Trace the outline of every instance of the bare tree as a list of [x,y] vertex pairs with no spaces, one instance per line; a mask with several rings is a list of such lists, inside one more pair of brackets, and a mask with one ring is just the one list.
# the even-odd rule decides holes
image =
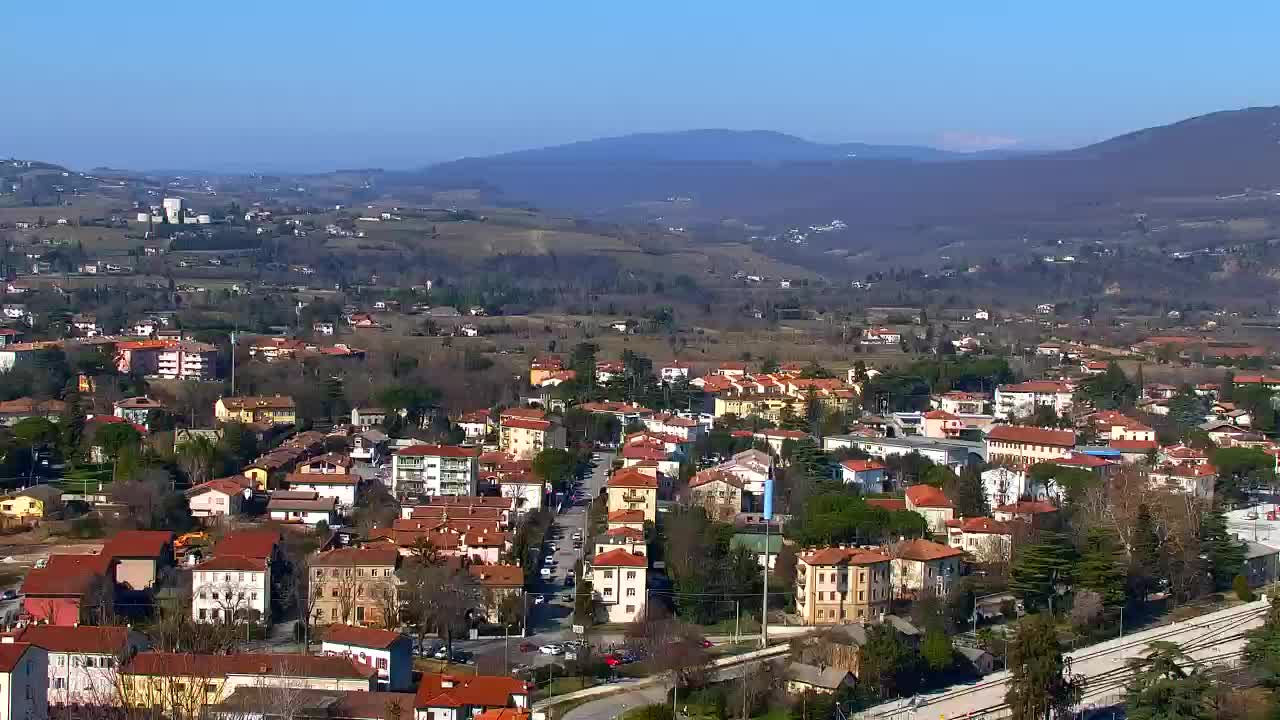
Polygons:
[[452,642],[455,631],[464,626],[469,613],[483,605],[483,592],[472,575],[464,569],[457,569],[444,565],[429,565],[417,559],[412,559],[400,569],[403,603],[403,619],[415,630],[418,646],[421,647],[426,634],[433,631],[444,636],[448,653],[452,656]]
[[203,435],[189,437],[175,448],[177,463],[192,485],[197,485],[210,480],[217,460],[218,450],[216,444],[210,437]]
[[673,688],[705,685],[715,676],[709,653],[703,648],[701,633],[693,626],[675,619],[660,605],[647,605],[642,608],[636,619],[627,627],[625,635],[630,645],[639,649],[655,672],[671,672]]

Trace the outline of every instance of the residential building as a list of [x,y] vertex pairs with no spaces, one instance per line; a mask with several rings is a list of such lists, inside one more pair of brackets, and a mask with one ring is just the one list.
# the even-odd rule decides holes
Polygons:
[[499,449],[518,458],[530,459],[543,450],[555,448],[562,449],[566,446],[566,436],[563,426],[551,420],[503,416],[500,420],[499,437]]
[[841,462],[838,468],[838,478],[844,483],[858,486],[861,492],[870,494],[884,492],[884,486],[886,479],[885,472],[887,468],[884,464],[876,460],[851,459]]
[[113,414],[129,422],[148,428],[152,412],[166,412],[166,407],[158,401],[145,396],[126,398],[113,403]]
[[603,535],[596,538],[595,554],[599,555],[615,549],[623,549],[632,554],[648,556],[648,549],[644,531],[626,527],[615,527],[607,530]]
[[687,491],[687,500],[690,505],[703,508],[709,517],[718,521],[731,521],[743,509],[743,479],[737,475],[717,468],[710,468],[698,472],[690,478]]
[[104,544],[101,554],[114,560],[114,580],[116,584],[135,590],[147,589],[155,584],[162,570],[174,564],[173,532],[169,531],[126,530],[118,532]]
[[[523,624],[524,592],[524,570],[517,565],[501,564],[472,564],[467,566],[468,571],[485,591],[483,611],[487,621],[495,624]],[[512,623],[512,619],[504,610],[520,608],[519,617]]]
[[295,403],[292,397],[276,395],[272,396],[220,397],[215,406],[215,417],[219,422],[237,422],[268,425],[291,425],[296,423]]
[[854,547],[841,546],[807,550],[797,555],[796,576],[796,611],[806,625],[851,623],[868,621],[887,611],[891,597],[891,557],[880,552]]
[[325,655],[345,655],[361,663],[371,666],[376,670],[378,689],[386,691],[403,691],[412,687],[412,642],[409,637],[395,631],[338,624],[326,626],[321,637],[321,653]]
[[114,590],[110,576],[113,565],[112,557],[104,555],[66,555],[54,554],[49,557],[45,567],[32,569],[24,579],[19,593],[22,599],[22,616],[34,622],[66,626],[73,626],[81,622],[83,615],[97,599]]
[[20,421],[31,418],[42,418],[52,421],[56,421],[66,408],[65,402],[55,400],[38,401],[32,398],[25,397],[12,400],[0,401],[0,426],[10,427]]
[[673,360],[664,364],[657,368],[660,381],[665,384],[675,383],[682,380],[689,380],[691,366],[683,361],[677,360]]
[[790,694],[802,694],[808,692],[830,695],[847,688],[852,688],[856,683],[856,679],[852,673],[845,669],[832,667],[820,667],[797,662],[790,662],[784,672],[786,692]]
[[1099,439],[1105,442],[1114,441],[1137,441],[1154,442],[1156,438],[1154,429],[1144,423],[1118,412],[1108,410],[1095,413],[1086,418],[1086,422],[1093,426]]
[[392,455],[391,493],[398,498],[475,495],[478,489],[480,448],[443,445],[420,444],[402,448]]
[[1011,559],[1014,534],[1014,525],[997,521],[987,517],[974,517],[961,520],[957,519],[949,522],[947,530],[948,544],[965,552],[976,562],[986,564],[1006,563]]
[[618,548],[596,555],[591,562],[591,576],[592,590],[596,600],[602,607],[608,623],[626,623],[635,620],[646,601],[648,560],[646,556],[634,554],[624,549]]
[[388,692],[353,690],[292,689],[284,694],[271,687],[250,687],[240,686],[217,704],[204,707],[201,716],[213,720],[412,720],[414,713],[414,694],[409,692]]
[[88,626],[27,625],[12,636],[4,638],[4,643],[16,642],[29,644],[44,649],[48,655],[47,700],[49,706],[112,705],[116,696],[117,664],[120,658],[126,658],[147,646],[147,638],[141,634],[125,626]]
[[1218,474],[1216,468],[1206,463],[1200,464],[1187,463],[1178,465],[1164,464],[1152,469],[1148,475],[1148,481],[1152,488],[1166,490],[1203,499],[1211,499],[1215,492]]
[[823,450],[835,450],[843,448],[857,448],[875,458],[884,459],[893,455],[907,455],[917,453],[936,464],[943,465],[957,471],[967,465],[986,460],[986,447],[982,442],[954,439],[935,439],[919,437],[872,437],[850,434],[846,435],[830,435],[823,438]]
[[522,513],[539,510],[544,506],[544,502],[548,492],[548,486],[530,471],[501,474],[497,481],[501,498],[511,498],[515,509]]
[[167,341],[167,346],[160,351],[157,360],[157,375],[163,379],[178,380],[207,380],[217,377],[217,348],[211,344],[188,341]]
[[533,688],[522,680],[506,675],[493,676],[473,674],[445,674],[423,673],[415,695],[413,720],[472,720],[487,711],[511,708],[524,710],[529,708]]
[[267,511],[272,520],[280,522],[308,525],[314,527],[323,522],[329,527],[335,527],[337,523],[337,499],[330,496],[322,496],[314,491],[295,491],[277,490],[271,492],[267,505]]
[[398,608],[398,580],[396,573],[402,555],[395,546],[371,546],[359,548],[344,548],[322,552],[312,556],[309,561],[310,591],[313,598],[312,621],[316,624],[336,623],[381,626],[386,622],[389,609]]
[[285,484],[290,491],[315,493],[319,498],[327,498],[335,500],[339,511],[345,513],[355,507],[357,492],[361,477],[353,473],[300,473],[288,473],[285,478]]
[[253,622],[271,624],[271,592],[272,588],[270,558],[258,558],[239,555],[224,555],[215,554],[192,569],[192,619],[198,622]]
[[985,394],[960,391],[950,391],[930,398],[933,409],[957,415],[985,415],[989,396]]
[[657,479],[638,468],[625,468],[615,472],[607,482],[607,507],[610,512],[617,510],[637,510],[644,512],[644,520],[650,522],[656,521],[658,487]]
[[481,444],[485,442],[492,427],[489,411],[481,409],[464,413],[456,418],[456,422],[463,431],[466,443]]
[[138,653],[120,668],[119,695],[131,709],[156,711],[167,717],[200,717],[204,707],[218,704],[241,688],[270,689],[288,689],[290,693],[308,690],[350,690],[368,692],[374,688],[375,669],[345,656],[313,655],[276,653],[200,654],[145,651]]
[[529,385],[537,387],[552,374],[563,371],[565,369],[563,360],[557,357],[551,356],[536,358],[530,363],[529,380]]
[[1034,414],[1037,408],[1044,407],[1052,408],[1059,416],[1066,417],[1073,405],[1073,388],[1065,382],[1038,380],[996,387],[994,417],[1005,421]]
[[610,531],[617,528],[626,528],[643,531],[644,530],[645,514],[643,510],[612,510],[607,513],[607,525]]
[[388,412],[386,409],[378,407],[354,407],[351,412],[351,425],[362,430],[367,430],[376,427],[380,427],[384,425]]
[[389,437],[381,431],[376,429],[370,429],[355,435],[352,439],[352,446],[350,452],[350,458],[354,461],[361,461],[371,465],[378,465],[385,456]]
[[240,514],[244,501],[252,497],[253,491],[250,480],[243,476],[225,478],[218,478],[195,486],[186,491],[190,512],[194,518],[201,519],[234,517]]
[[45,720],[49,717],[48,652],[43,648],[28,642],[6,642],[0,643],[0,716],[7,720]]
[[1041,500],[1020,500],[995,507],[992,513],[993,519],[999,522],[1005,522],[1016,521],[1025,522],[1035,527],[1045,527],[1051,523],[1050,518],[1056,517],[1058,512],[1057,506]]
[[993,427],[986,437],[986,453],[988,462],[994,465],[1005,465],[1016,468],[1025,468],[1040,462],[1050,462],[1072,456],[1077,437],[1073,431],[1019,426],[1002,426]]
[[930,595],[940,598],[948,597],[953,585],[960,577],[960,560],[963,554],[962,550],[924,539],[914,539],[892,544],[886,551],[892,557],[891,566],[895,594],[901,598],[915,598]]
[[905,509],[918,513],[925,518],[928,529],[934,534],[941,534],[946,532],[947,522],[954,518],[954,505],[940,489],[929,485],[919,484],[907,488],[905,492]]
[[53,512],[62,507],[62,491],[56,486],[45,484],[30,487],[0,498],[0,515],[20,521],[37,523]]

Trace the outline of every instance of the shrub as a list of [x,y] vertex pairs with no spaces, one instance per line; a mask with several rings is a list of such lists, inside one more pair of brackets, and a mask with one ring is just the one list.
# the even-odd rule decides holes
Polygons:
[[1238,574],[1234,578],[1232,584],[1233,590],[1238,598],[1242,601],[1249,602],[1255,599],[1254,594],[1250,588],[1246,577],[1242,574]]

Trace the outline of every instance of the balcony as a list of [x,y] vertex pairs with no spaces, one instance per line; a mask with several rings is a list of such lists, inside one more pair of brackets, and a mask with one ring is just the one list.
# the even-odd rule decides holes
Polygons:
[[629,491],[625,491],[622,495],[622,501],[630,503],[646,503],[649,497],[648,494]]

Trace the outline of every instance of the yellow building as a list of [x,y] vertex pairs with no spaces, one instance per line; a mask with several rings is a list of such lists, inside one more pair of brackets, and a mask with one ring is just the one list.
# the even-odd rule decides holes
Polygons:
[[643,511],[645,521],[656,522],[656,507],[658,491],[658,483],[655,476],[647,474],[639,467],[629,467],[617,471],[607,481],[607,506],[611,516],[614,511]]
[[296,412],[293,397],[274,395],[272,396],[249,396],[220,398],[215,405],[215,418],[221,422],[235,422],[274,425],[290,425],[296,423]]
[[564,362],[559,358],[553,356],[551,357],[536,358],[530,363],[529,378],[529,384],[535,387],[539,386],[544,381],[556,373],[564,370]]
[[779,422],[784,408],[790,407],[792,412],[804,416],[806,399],[782,395],[715,395],[713,414],[717,418],[727,415],[734,415],[738,417],[747,417],[754,416],[775,423]]
[[38,485],[0,498],[0,515],[25,521],[43,519],[47,513],[57,509],[61,503],[62,491],[49,485]]
[[500,419],[499,442],[499,449],[520,459],[530,459],[543,450],[555,448],[564,449],[566,442],[565,430],[561,425],[551,420],[505,416]]
[[888,610],[891,590],[891,558],[883,553],[854,547],[839,546],[810,550],[797,555],[795,588],[797,613],[805,625],[842,624],[867,621]]

